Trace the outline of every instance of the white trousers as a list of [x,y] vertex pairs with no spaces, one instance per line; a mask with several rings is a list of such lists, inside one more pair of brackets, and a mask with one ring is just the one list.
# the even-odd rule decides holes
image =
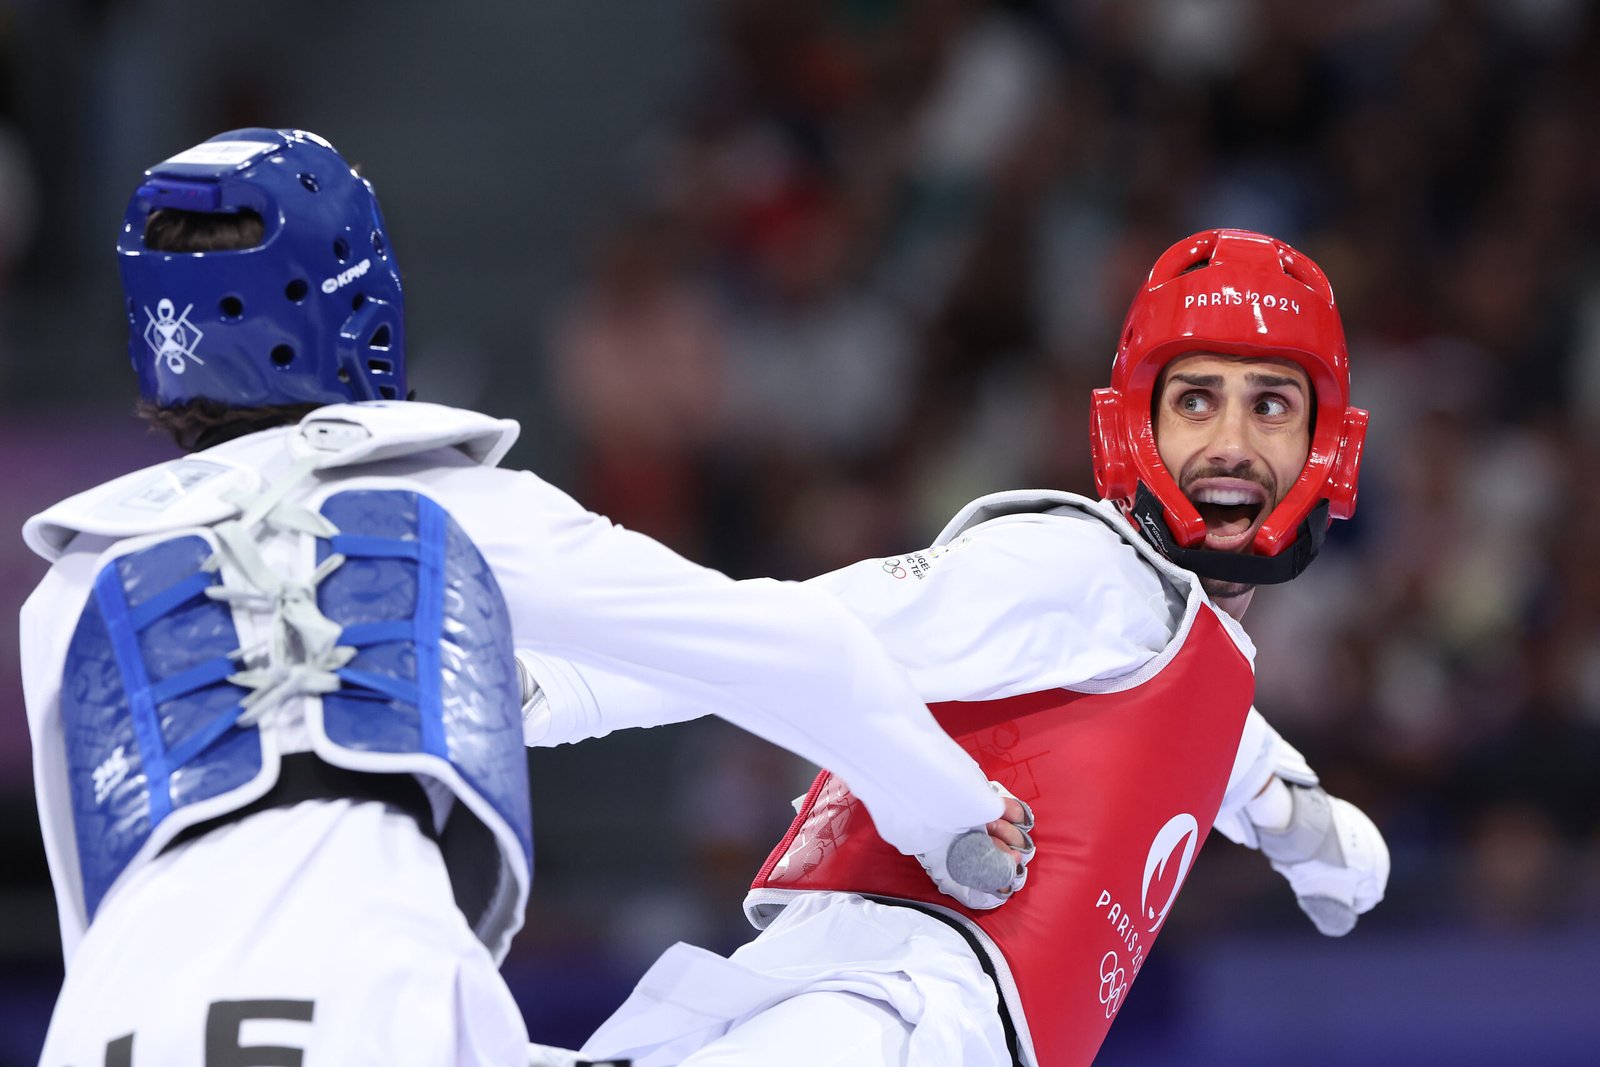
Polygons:
[[374,802],[312,801],[260,813],[202,836],[157,858],[109,894],[72,959],[51,1022],[40,1067],[211,1067],[252,1063],[297,1064],[301,1067],[511,1065],[527,1063],[526,1026],[488,951],[477,941],[454,902],[441,855],[411,819]]
[[760,1064],[764,1067],[817,1067],[828,1064],[858,1067],[1006,1067],[1011,1063],[999,1015],[996,989],[962,937],[939,921],[908,908],[887,906],[847,893],[811,893],[798,897],[755,939],[727,959],[683,943],[670,947],[642,978],[629,998],[585,1043],[582,1052],[591,1059],[632,1057],[635,1067],[727,1067]]
[[[728,1034],[682,1060],[682,1067],[750,1067],[753,1063],[769,1067],[860,1067],[864,1065],[909,1065],[911,1027],[888,1004],[853,993],[821,991],[805,993],[767,1008],[731,1029]],[[797,1035],[805,1035],[804,1042],[795,1040]]]

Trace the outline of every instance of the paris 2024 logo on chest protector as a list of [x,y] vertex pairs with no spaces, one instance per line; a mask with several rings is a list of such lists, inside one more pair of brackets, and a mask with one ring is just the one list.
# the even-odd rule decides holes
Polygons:
[[1129,957],[1125,966],[1118,949],[1106,951],[1099,963],[1099,997],[1109,1020],[1123,1003],[1127,989],[1142,967],[1150,941],[1163,924],[1193,863],[1200,838],[1199,826],[1193,815],[1181,811],[1168,820],[1156,834],[1147,853],[1142,873],[1139,909],[1134,913],[1122,903],[1109,888],[1102,889],[1094,906],[1102,909]]

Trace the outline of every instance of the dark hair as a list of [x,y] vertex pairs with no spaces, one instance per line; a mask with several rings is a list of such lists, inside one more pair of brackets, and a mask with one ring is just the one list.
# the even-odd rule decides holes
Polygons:
[[[144,400],[136,411],[155,429],[165,430],[184,451],[197,451],[258,430],[294,423],[321,405],[314,403],[237,408],[215,399],[199,398],[168,406],[159,406]],[[237,250],[258,246],[265,230],[261,216],[248,210],[235,214],[214,214],[164,208],[152,212],[145,221],[144,246],[153,251],[186,253]]]
[[307,414],[325,405],[318,403],[293,404],[240,408],[209,398],[197,398],[165,407],[141,400],[136,413],[151,425],[152,430],[163,430],[186,452],[201,450],[247,434],[270,428],[297,423]]
[[144,245],[148,250],[166,252],[205,252],[248,249],[259,244],[264,233],[264,224],[260,215],[248,209],[235,214],[204,213],[161,207],[147,217],[144,234]]

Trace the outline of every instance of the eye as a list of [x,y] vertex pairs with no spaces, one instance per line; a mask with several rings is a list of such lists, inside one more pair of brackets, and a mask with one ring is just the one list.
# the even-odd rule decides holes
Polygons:
[[1292,406],[1286,398],[1276,394],[1265,394],[1256,401],[1256,412],[1261,415],[1276,418],[1286,416],[1292,412]]
[[1211,399],[1206,393],[1196,390],[1191,390],[1182,393],[1176,398],[1175,405],[1178,410],[1185,414],[1196,415],[1205,414],[1211,410]]

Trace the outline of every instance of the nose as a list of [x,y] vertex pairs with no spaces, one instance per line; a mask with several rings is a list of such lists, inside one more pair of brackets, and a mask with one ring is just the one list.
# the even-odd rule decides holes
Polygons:
[[1220,416],[1212,423],[1213,433],[1206,446],[1207,459],[1210,463],[1232,470],[1250,466],[1255,454],[1251,442],[1252,430],[1248,411],[1244,404],[1228,403]]

